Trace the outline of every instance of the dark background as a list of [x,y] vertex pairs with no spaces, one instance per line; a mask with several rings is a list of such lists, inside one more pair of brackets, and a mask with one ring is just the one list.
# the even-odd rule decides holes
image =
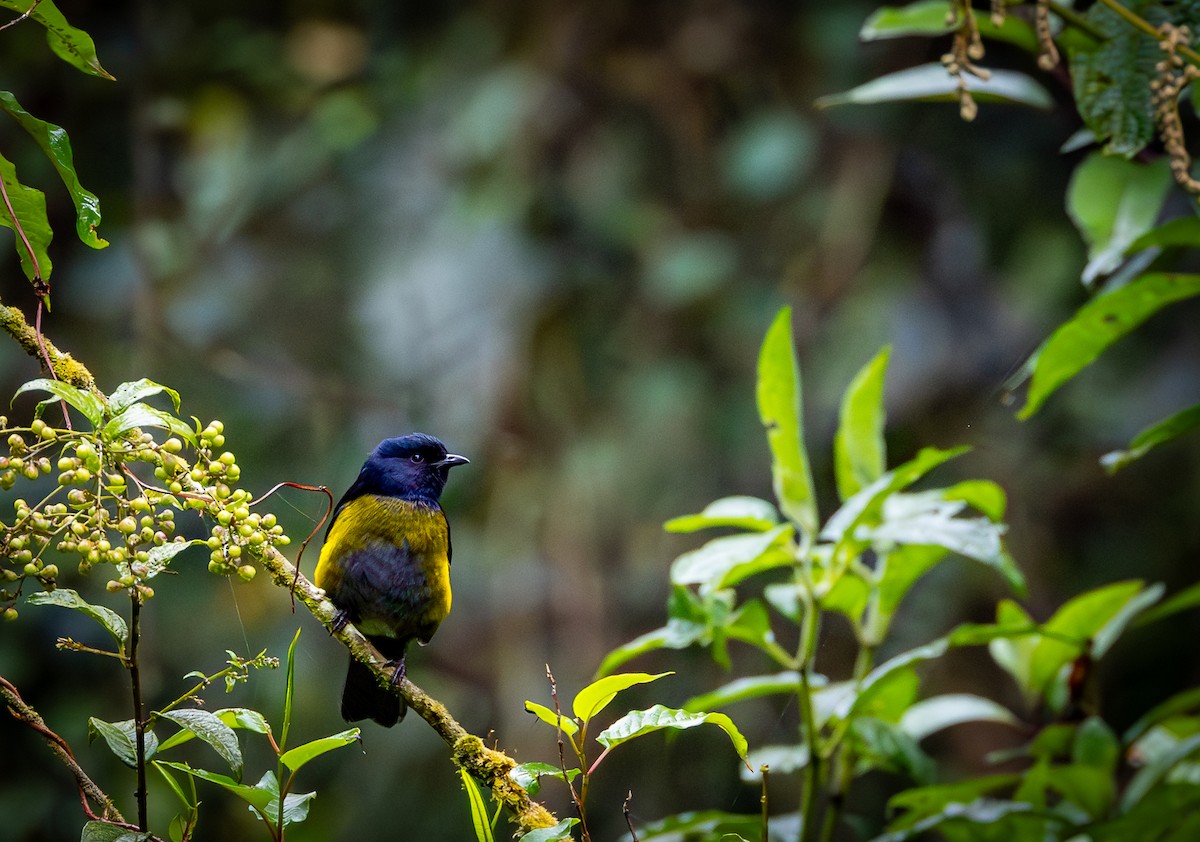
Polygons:
[[[1077,279],[1086,254],[1062,207],[1074,156],[1057,151],[1078,125],[1060,78],[1038,77],[1062,102],[1052,114],[985,105],[970,126],[948,104],[814,111],[814,99],[938,55],[947,45],[916,40],[859,45],[856,33],[872,2],[454,2],[108,3],[62,0],[63,13],[92,34],[115,83],[84,76],[53,57],[34,23],[0,32],[0,81],[29,111],[70,131],[81,181],[101,197],[108,249],[94,253],[73,239],[72,207],[43,158],[15,124],[0,124],[0,147],[25,181],[46,190],[57,237],[48,336],[90,366],[104,388],[144,376],[180,389],[184,415],[222,419],[251,491],[286,480],[344,488],[378,439],[420,428],[473,460],[453,475],[443,500],[455,528],[455,608],[431,646],[409,657],[410,677],[520,760],[556,761],[553,733],[522,711],[527,697],[548,704],[547,662],[568,699],[612,647],[663,623],[669,561],[700,539],[662,533],[661,522],[731,493],[770,496],[769,458],[752,397],[756,349],[776,309],[791,303],[805,385],[805,421],[824,517],[835,507],[830,452],[841,389],[883,343],[894,347],[886,398],[893,463],[926,445],[975,447],[934,479],[993,478],[1010,493],[1010,547],[1032,583],[1028,607],[1039,619],[1083,589],[1127,577],[1190,585],[1199,542],[1195,440],[1174,444],[1110,479],[1096,461],[1148,423],[1196,400],[1197,307],[1177,306],[1116,347],[1030,421],[1017,423],[1001,384],[1086,295]],[[178,696],[188,670],[217,671],[228,650],[282,654],[300,626],[295,742],[335,732],[344,652],[267,581],[231,584],[209,575],[200,549],[182,555],[146,610],[144,654],[151,707]],[[364,742],[306,766],[298,788],[320,793],[293,839],[471,838],[466,800],[444,746],[417,718],[390,732],[366,725]],[[54,650],[56,636],[94,634],[67,612],[30,606],[0,630],[0,670],[74,747],[81,761],[131,816],[134,776],[86,738],[86,717],[129,718],[124,673],[102,659]],[[615,753],[599,771],[591,809],[596,839],[616,838],[627,789],[639,822],[687,809],[757,810],[758,789],[740,783],[724,736],[691,732],[669,742],[655,736]],[[0,841],[74,839],[82,819],[70,777],[26,728],[0,719]],[[1184,618],[1129,638],[1101,668],[1105,713],[1118,728],[1196,675],[1194,619]],[[956,561],[914,590],[897,623],[891,651],[928,640],[961,620],[989,620],[1004,585],[983,568]],[[657,654],[629,666],[678,675],[617,699],[622,708],[681,701],[728,678],[699,652]],[[983,652],[928,668],[925,691],[973,690],[1026,710]],[[965,725],[926,745],[954,771],[984,769],[983,753],[1021,736]],[[200,840],[259,835],[244,808],[204,783]],[[790,739],[795,711],[748,704],[728,711],[754,745]],[[265,674],[226,697],[214,687],[208,706],[256,706],[279,724],[283,675]],[[298,544],[322,513],[321,499],[290,491],[270,504]],[[13,346],[0,355],[2,393],[37,375],[36,365]],[[30,292],[10,251],[0,278],[3,301],[31,310]],[[850,669],[844,630],[832,625],[821,666],[837,677]],[[99,578],[63,582],[120,609]],[[274,763],[247,737],[249,781]],[[892,781],[860,787],[856,803],[873,810]],[[777,812],[793,810],[796,786],[784,779],[773,797]],[[220,772],[217,757],[200,745],[180,754]],[[174,803],[161,787],[153,793],[161,829]],[[734,649],[742,673],[766,669],[751,653]],[[545,797],[565,817],[570,807],[552,782]],[[995,48],[994,64],[1033,64]]]

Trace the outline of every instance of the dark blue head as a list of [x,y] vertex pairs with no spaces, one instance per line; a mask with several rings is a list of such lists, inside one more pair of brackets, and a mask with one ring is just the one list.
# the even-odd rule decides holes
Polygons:
[[423,433],[413,433],[401,437],[385,439],[372,452],[364,464],[357,479],[346,495],[373,494],[437,501],[447,479],[450,467],[469,462],[465,457],[450,453],[439,439]]

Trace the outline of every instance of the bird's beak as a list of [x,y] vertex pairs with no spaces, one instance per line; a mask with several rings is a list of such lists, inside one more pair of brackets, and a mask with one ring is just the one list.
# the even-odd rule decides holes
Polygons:
[[435,464],[437,466],[451,467],[463,464],[467,464],[471,461],[463,456],[455,454],[448,454],[444,458]]

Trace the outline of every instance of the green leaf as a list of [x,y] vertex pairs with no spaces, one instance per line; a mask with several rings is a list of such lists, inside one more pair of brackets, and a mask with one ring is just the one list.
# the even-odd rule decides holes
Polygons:
[[702,624],[679,621],[669,621],[667,625],[642,635],[627,643],[617,647],[606,655],[597,671],[598,676],[606,675],[625,663],[642,654],[659,649],[684,649],[704,639],[707,634],[707,628]]
[[[1041,638],[1033,635],[1001,637],[989,642],[988,647],[993,660],[1014,679],[1027,703],[1031,703],[1040,692],[1040,688],[1033,686],[1032,669],[1033,654]],[[997,607],[997,624],[1017,626],[1024,624],[1036,628],[1033,620],[1022,607],[1010,600],[1001,600]]]
[[933,780],[935,767],[933,761],[919,746],[916,740],[895,724],[872,717],[859,717],[850,725],[850,735],[854,742],[860,761],[874,771],[882,771],[905,776],[920,785],[930,784]]
[[39,378],[24,383],[14,394],[11,403],[20,395],[29,391],[42,391],[50,393],[55,399],[62,400],[77,410],[96,428],[101,422],[104,412],[104,405],[99,397],[62,381],[44,378]]
[[[1149,143],[1155,134],[1154,113],[1150,83],[1158,76],[1155,66],[1164,56],[1157,41],[1133,27],[1103,3],[1095,3],[1085,14],[1088,25],[1103,37],[1100,41],[1068,50],[1076,107],[1080,116],[1099,142],[1106,143],[1104,152],[1131,158]],[[1123,4],[1156,26],[1168,20],[1170,15],[1156,4],[1127,0]]]
[[1128,812],[1161,783],[1172,769],[1184,760],[1200,751],[1200,734],[1194,734],[1180,742],[1171,750],[1140,769],[1129,782],[1121,798],[1121,812]]
[[997,522],[1003,519],[1007,506],[1006,493],[997,483],[987,480],[967,480],[946,488],[941,493],[944,500],[951,501],[962,501],[975,508],[991,520]]
[[[643,842],[694,842],[698,840],[721,840],[727,834],[734,834],[740,838],[760,839],[762,831],[762,817],[759,813],[741,814],[714,810],[685,812],[639,826],[637,838]],[[800,839],[798,816],[792,814],[785,816],[774,815],[770,817],[771,840]]]
[[72,148],[66,131],[60,127],[34,117],[24,110],[10,92],[0,90],[0,107],[12,117],[31,135],[55,168],[73,200],[76,210],[76,229],[79,239],[88,246],[98,249],[106,247],[109,243],[97,236],[96,230],[101,222],[101,217],[98,198],[80,184],[74,167]]
[[[123,763],[131,768],[137,768],[136,728],[132,719],[113,723],[90,716],[88,723],[89,744],[98,737],[102,738],[116,757]],[[150,758],[156,753],[158,742],[152,730],[146,728],[144,735],[145,757]]]
[[278,746],[281,750],[285,749],[289,733],[293,710],[293,704],[295,684],[294,680],[295,666],[295,652],[302,629],[298,628],[289,646],[286,659],[286,677],[282,731]]
[[[950,75],[940,63],[930,63],[913,67],[887,74],[844,92],[819,98],[815,104],[818,109],[851,104],[866,105],[904,101],[959,102],[959,81]],[[1025,105],[1041,109],[1050,109],[1053,105],[1053,99],[1043,86],[1024,74],[1013,71],[991,69],[987,80],[965,75],[962,78],[973,98],[982,103],[991,102]]]
[[697,549],[683,554],[672,563],[670,571],[671,582],[676,585],[700,584],[702,592],[707,593],[735,584],[750,575],[764,570],[794,564],[794,556],[777,546],[790,537],[793,527],[789,524],[783,524],[767,532],[746,533],[716,538]]
[[108,398],[110,409],[113,414],[117,414],[144,399],[164,392],[168,394],[177,413],[180,409],[181,401],[178,391],[145,378],[120,384]]
[[1112,451],[1101,457],[1100,462],[1111,475],[1136,460],[1158,446],[1190,432],[1200,426],[1200,403],[1178,412],[1138,433],[1131,441],[1128,449]]
[[519,838],[518,842],[564,842],[572,839],[571,829],[580,822],[578,818],[567,818],[559,821],[555,826],[548,828],[539,828],[524,834]]
[[148,557],[145,563],[149,571],[141,578],[146,579],[152,578],[167,569],[172,560],[180,553],[194,545],[205,543],[200,538],[187,541],[172,542],[152,547],[147,552]]
[[81,842],[147,842],[153,839],[151,832],[140,832],[105,822],[95,820],[86,822],[82,830],[80,838]]
[[1127,256],[1152,247],[1162,247],[1179,246],[1194,248],[1200,245],[1200,217],[1188,216],[1170,220],[1140,235],[1127,249]]
[[1159,842],[1189,842],[1200,837],[1200,788],[1193,783],[1168,783],[1154,787],[1128,812],[1107,822],[1093,824],[1088,827],[1088,835],[1093,842],[1143,842],[1150,839]]
[[27,603],[35,605],[53,605],[78,611],[101,625],[113,638],[122,652],[128,636],[128,627],[124,619],[117,613],[106,607],[88,603],[75,590],[59,587],[52,591],[32,593],[27,598]]
[[721,527],[730,527],[751,531],[762,532],[775,528],[779,521],[778,511],[773,504],[759,498],[747,496],[732,496],[719,499],[711,503],[700,513],[678,517],[666,522],[664,526],[667,532],[682,533],[689,533],[708,528]]
[[658,674],[636,673],[628,673],[612,675],[601,678],[582,688],[576,695],[572,703],[572,710],[576,718],[586,724],[612,702],[618,692],[633,686],[652,682],[674,673],[664,672]]
[[577,768],[568,769],[565,777],[562,768],[541,762],[529,762],[517,765],[509,772],[509,776],[532,797],[536,797],[540,789],[540,778],[545,777],[550,777],[565,781],[569,780],[573,781],[582,772]]
[[972,778],[959,782],[918,787],[904,790],[893,796],[888,803],[888,813],[899,814],[889,827],[894,831],[909,828],[925,818],[946,813],[948,805],[969,803],[986,795],[1011,787],[1021,779],[1019,774],[1011,773]]
[[1134,623],[1135,628],[1153,623],[1179,612],[1200,606],[1200,583],[1197,583],[1176,594],[1164,603],[1139,615]]
[[792,774],[807,767],[810,759],[809,747],[804,743],[794,745],[769,745],[750,751],[745,764],[739,771],[740,778],[747,782],[762,782],[762,766],[767,767],[772,777],[783,774]]
[[1200,274],[1151,273],[1142,276],[1115,291],[1095,297],[1080,308],[1072,318],[1058,328],[1035,354],[1033,376],[1026,402],[1017,417],[1023,420],[1034,414],[1051,394],[1095,360],[1101,352],[1167,305],[1200,294]]
[[[951,3],[946,0],[922,0],[902,7],[881,7],[871,14],[860,30],[859,36],[862,41],[870,41],[913,36],[936,36],[950,33],[959,25],[952,13]],[[1007,15],[1002,25],[996,28],[988,15],[976,13],[975,20],[981,34],[986,38],[1007,41],[1032,52],[1038,52],[1038,40],[1032,28],[1027,21],[1014,15]]]
[[463,787],[467,794],[469,802],[473,828],[478,842],[494,842],[486,802],[478,784],[465,769],[460,768],[459,771]]
[[1120,741],[1127,746],[1132,745],[1151,729],[1167,720],[1184,713],[1190,713],[1200,710],[1200,687],[1194,687],[1176,694],[1149,710],[1124,732]]
[[112,419],[106,424],[102,432],[103,437],[109,441],[117,440],[135,428],[150,427],[166,429],[190,444],[195,444],[195,433],[192,426],[168,412],[156,408],[143,403],[134,403],[113,414]]
[[209,744],[233,771],[235,778],[240,779],[243,771],[243,762],[241,750],[234,730],[227,725],[211,712],[197,709],[181,709],[171,711],[157,712],[156,716],[172,722]]
[[884,383],[891,347],[885,347],[854,377],[843,398],[840,411],[840,425],[835,438],[835,470],[839,496],[844,501],[883,475],[886,468],[886,450],[883,436],[885,419],[883,400]]
[[1077,764],[1097,768],[1110,777],[1114,774],[1121,758],[1121,745],[1112,729],[1099,716],[1090,716],[1077,728],[1074,743],[1072,747],[1072,761]]
[[682,730],[705,724],[712,724],[721,728],[730,739],[739,757],[746,759],[748,746],[745,739],[728,716],[718,713],[692,712],[656,705],[646,710],[632,711],[619,719],[598,735],[596,739],[608,750],[645,734],[665,729]]
[[772,457],[773,487],[782,512],[809,537],[816,536],[818,518],[810,466],[803,442],[802,402],[800,373],[794,350],[791,321],[791,308],[785,307],[779,312],[764,338],[758,359],[757,402],[761,421],[766,429]]
[[818,598],[818,605],[825,610],[841,613],[857,625],[861,624],[864,612],[871,596],[871,585],[855,571],[848,571],[837,578],[833,587],[823,596]]
[[[48,250],[53,234],[47,215],[45,196],[41,191],[22,184],[18,179],[14,165],[0,154],[0,174],[9,202],[0,202],[0,225],[14,230],[14,243],[23,271],[30,281],[49,279],[53,267]],[[17,230],[23,230],[33,252],[33,259]]]
[[308,762],[325,753],[345,746],[360,739],[360,728],[351,728],[331,736],[314,740],[287,751],[282,754],[279,759],[289,770],[295,772]]
[[948,551],[941,546],[899,545],[881,554],[878,569],[879,613],[884,617],[891,617],[912,587],[920,578],[948,555]]
[[[308,815],[310,803],[316,796],[315,792],[307,793],[289,793],[283,798],[282,823],[285,829],[288,825],[304,821]],[[280,814],[279,793],[279,785],[273,771],[267,770],[254,788],[269,794],[270,800],[265,807],[265,816],[273,827],[277,827]],[[256,811],[256,805],[250,804],[251,813]]]
[[46,28],[46,38],[51,49],[59,58],[87,74],[110,80],[116,79],[100,65],[93,40],[87,33],[70,25],[52,0],[0,0],[0,6],[23,13],[34,7],[30,17]]
[[[942,810],[906,826],[875,837],[871,842],[906,842],[911,839],[921,838],[935,828],[953,840],[968,838],[985,842],[997,842],[1013,840],[1031,840],[1049,838],[1047,828],[1065,824],[1065,820],[1049,812],[1036,810],[1032,804],[1020,801],[1009,801],[987,798],[979,798],[967,803],[954,802],[946,804]],[[965,835],[948,836],[950,829],[965,830]]]
[[578,724],[568,716],[561,716],[552,709],[526,699],[525,710],[533,714],[543,721],[557,728],[561,728],[562,732],[573,737],[579,730]]
[[795,695],[800,689],[800,674],[792,669],[773,674],[742,677],[734,680],[712,691],[691,698],[684,705],[684,709],[690,712],[695,712],[715,708],[721,708],[739,701],[771,695]]
[[921,740],[934,733],[956,725],[968,722],[995,722],[1017,727],[1021,723],[1008,709],[991,700],[971,694],[946,694],[919,701],[905,711],[900,719],[900,728],[916,740]]
[[1153,228],[1172,184],[1172,177],[1165,157],[1150,164],[1130,161],[1096,152],[1089,156],[1074,172],[1067,193],[1067,210],[1088,246],[1089,260],[1082,274],[1082,282],[1088,286],[1117,269],[1136,240]]
[[[227,708],[211,712],[224,724],[232,729],[243,729],[264,735],[270,733],[270,728],[262,714],[254,710],[243,708]],[[175,746],[189,741],[196,736],[190,731],[185,729],[179,731],[163,740],[159,745],[158,752],[161,753]],[[198,677],[203,678],[203,674],[197,673]]]
[[[227,776],[200,769],[195,769],[186,764],[166,761],[154,761],[156,764],[175,769],[202,780],[217,784],[238,797],[273,821],[276,811],[268,811],[272,804],[277,805],[277,786],[274,794],[270,791],[256,786],[241,784]],[[269,772],[264,777],[264,781],[268,774],[273,780],[274,774]]]

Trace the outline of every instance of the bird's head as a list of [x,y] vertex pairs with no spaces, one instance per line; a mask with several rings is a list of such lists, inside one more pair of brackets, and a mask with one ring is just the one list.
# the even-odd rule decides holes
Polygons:
[[410,498],[424,498],[436,502],[445,484],[451,467],[469,462],[468,458],[448,452],[446,447],[438,438],[422,433],[413,433],[400,437],[385,439],[371,452],[360,473],[359,482],[375,493]]

